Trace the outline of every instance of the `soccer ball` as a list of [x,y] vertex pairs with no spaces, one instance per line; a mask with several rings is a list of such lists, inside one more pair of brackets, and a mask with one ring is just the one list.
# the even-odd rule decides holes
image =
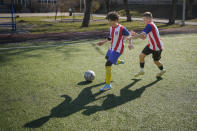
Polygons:
[[84,73],[84,77],[86,81],[93,81],[95,78],[95,73],[93,71],[89,70]]

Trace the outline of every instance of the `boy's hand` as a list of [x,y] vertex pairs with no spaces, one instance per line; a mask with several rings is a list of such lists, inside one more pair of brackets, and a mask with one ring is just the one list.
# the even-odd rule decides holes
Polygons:
[[131,35],[135,36],[136,34],[136,32],[135,32],[132,30],[130,31]]
[[102,42],[95,43],[99,46],[101,46],[105,43],[103,42]]
[[130,39],[128,46],[129,50],[134,49],[134,47],[131,40]]
[[99,47],[100,46],[108,42],[107,38],[106,40],[96,43]]
[[134,49],[134,46],[131,44],[128,45],[129,50]]

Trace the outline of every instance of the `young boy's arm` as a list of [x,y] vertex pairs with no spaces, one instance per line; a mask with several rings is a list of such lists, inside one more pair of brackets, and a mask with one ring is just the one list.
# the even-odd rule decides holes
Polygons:
[[106,40],[96,43],[97,45],[101,46],[108,42],[109,40],[107,38]]
[[[123,30],[123,35],[125,39],[129,39],[131,35],[131,34],[125,27]],[[132,42],[133,41],[129,40],[128,48],[131,49],[133,49],[134,48],[132,44]]]
[[132,36],[128,39],[138,39],[139,38],[145,40],[146,38],[146,34],[147,33],[143,32],[139,34],[133,31],[131,31]]
[[134,47],[132,43],[132,40],[129,40],[128,48],[131,50],[132,49],[134,49]]
[[108,42],[109,41],[111,41],[111,38],[109,33],[105,38],[107,38],[105,40],[100,42],[96,43],[97,45],[101,46]]
[[147,24],[143,31],[139,34],[133,31],[131,31],[132,36],[128,39],[138,39],[139,38],[145,40],[148,33],[152,31],[152,28],[150,24]]

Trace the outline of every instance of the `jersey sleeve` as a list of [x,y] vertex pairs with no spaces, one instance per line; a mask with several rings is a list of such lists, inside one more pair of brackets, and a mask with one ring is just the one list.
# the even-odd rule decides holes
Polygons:
[[107,40],[111,41],[111,32],[109,31],[110,32],[105,35],[105,39],[109,39]]
[[145,28],[144,28],[142,32],[145,32],[146,34],[146,35],[150,32],[152,31],[152,26],[149,24],[147,24]]
[[111,40],[111,33],[108,33],[107,36],[107,38],[110,42]]
[[128,28],[124,27],[122,33],[123,36],[129,36],[130,34],[130,32],[126,29]]

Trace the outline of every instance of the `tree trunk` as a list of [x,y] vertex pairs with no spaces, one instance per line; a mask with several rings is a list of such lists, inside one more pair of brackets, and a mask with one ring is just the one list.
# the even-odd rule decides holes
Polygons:
[[131,20],[131,16],[128,6],[128,0],[124,0],[124,6],[127,18],[127,21],[133,21]]
[[56,22],[58,10],[58,8],[56,4],[55,11],[55,22]]
[[103,0],[105,1],[106,11],[108,14],[110,12],[110,8],[111,0]]
[[89,25],[90,18],[91,6],[92,0],[86,0],[86,9],[84,15],[83,22],[82,23],[82,27],[88,27]]
[[177,8],[177,0],[172,0],[171,10],[170,13],[169,20],[168,24],[174,24],[175,22],[175,16]]
[[192,7],[194,0],[188,0],[186,1],[187,7],[187,15],[186,15],[188,19],[192,19],[193,15],[192,14]]

